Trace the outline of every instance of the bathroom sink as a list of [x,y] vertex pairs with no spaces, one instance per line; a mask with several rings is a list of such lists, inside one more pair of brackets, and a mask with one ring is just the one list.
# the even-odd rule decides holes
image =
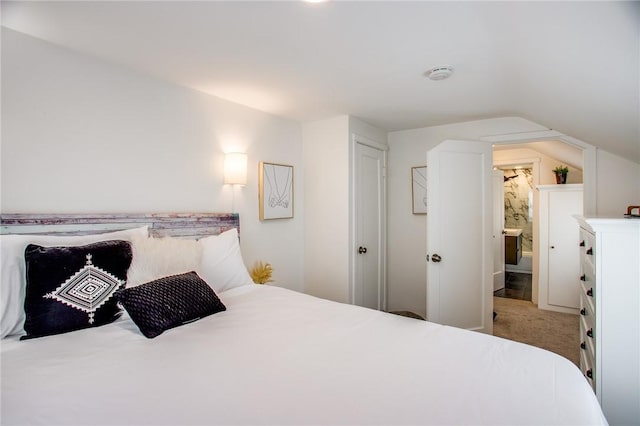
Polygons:
[[510,228],[506,228],[505,230],[505,234],[506,236],[515,237],[519,236],[522,234],[522,230],[520,229]]

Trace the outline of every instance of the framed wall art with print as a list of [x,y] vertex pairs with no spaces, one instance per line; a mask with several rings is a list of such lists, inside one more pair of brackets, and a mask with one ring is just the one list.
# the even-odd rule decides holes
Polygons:
[[426,180],[426,166],[411,167],[412,189],[412,210],[413,214],[427,214],[427,203]]
[[294,180],[294,170],[293,166],[273,163],[259,162],[259,216],[260,220],[280,219],[293,218],[294,210],[293,190]]

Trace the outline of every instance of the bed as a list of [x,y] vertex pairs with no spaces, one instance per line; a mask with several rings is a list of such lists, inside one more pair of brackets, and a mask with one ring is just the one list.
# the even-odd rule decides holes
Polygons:
[[[194,271],[213,291],[225,309],[165,329],[151,339],[145,336],[128,304],[120,317],[101,325],[20,340],[27,322],[11,328],[8,319],[20,317],[9,304],[19,299],[7,292],[6,274],[11,270],[6,248],[33,240],[40,250],[59,250],[58,236],[2,236],[2,307],[3,311],[1,423],[5,425],[31,424],[62,425],[431,425],[453,424],[466,425],[572,425],[607,424],[594,394],[577,367],[564,358],[544,350],[495,337],[318,298],[271,285],[252,285],[238,249],[238,215],[183,215],[146,215],[94,218],[90,221],[112,221],[100,242],[92,242],[96,228],[74,216],[43,219],[18,215],[2,215],[3,233],[31,232],[54,227],[69,235],[78,224],[85,236],[68,236],[66,242],[80,249],[108,244],[119,226],[135,227],[115,236],[115,240],[129,242],[133,259],[127,274],[138,268],[133,262],[151,252],[162,260],[146,264],[146,274],[134,278],[145,282],[129,287],[129,276],[116,298],[165,280],[149,274],[149,269],[165,267],[173,258],[200,257]],[[163,250],[148,244],[144,232],[154,235],[153,242],[181,246]],[[26,258],[30,286],[33,279],[33,258]],[[189,252],[188,245],[204,245],[201,251]],[[73,309],[75,314],[88,316],[84,310]],[[200,238],[186,243],[184,236]],[[155,276],[176,271],[161,270]],[[216,224],[203,223],[215,217]]]

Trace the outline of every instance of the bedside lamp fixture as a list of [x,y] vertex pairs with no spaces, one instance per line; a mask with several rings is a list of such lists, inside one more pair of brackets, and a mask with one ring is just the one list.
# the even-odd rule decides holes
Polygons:
[[225,153],[224,166],[224,184],[239,185],[246,185],[247,179],[247,154],[243,153],[237,153]]

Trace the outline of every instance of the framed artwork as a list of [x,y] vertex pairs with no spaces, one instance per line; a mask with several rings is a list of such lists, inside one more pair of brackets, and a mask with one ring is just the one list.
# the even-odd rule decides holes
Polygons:
[[426,181],[426,166],[411,167],[412,187],[412,210],[413,214],[427,214],[427,204]]
[[259,162],[259,216],[260,220],[280,219],[293,218],[293,166],[263,162]]

